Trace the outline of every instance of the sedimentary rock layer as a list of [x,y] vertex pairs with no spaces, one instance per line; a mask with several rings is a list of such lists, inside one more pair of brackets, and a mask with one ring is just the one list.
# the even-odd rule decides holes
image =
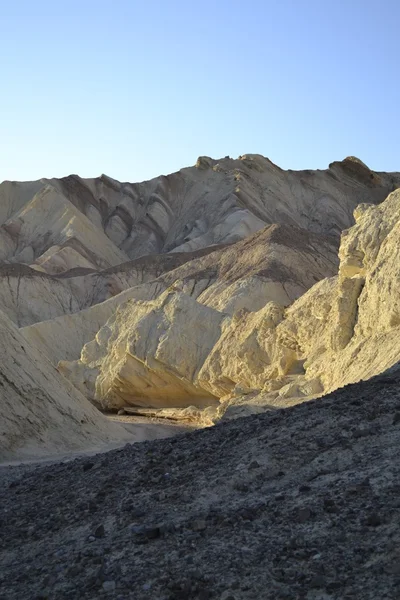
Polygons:
[[[276,301],[267,301],[260,310],[250,311],[245,308],[229,313],[208,306],[206,314],[198,296],[197,300],[173,287],[153,302],[131,301],[121,307],[100,331],[93,342],[84,347],[80,360],[70,365],[63,363],[61,368],[85,394],[105,406],[118,406],[125,402],[134,404],[147,402],[150,406],[179,406],[172,389],[167,390],[161,374],[173,373],[190,392],[183,400],[187,406],[208,394],[208,404],[213,404],[216,397],[222,401],[221,413],[235,406],[260,408],[273,404],[282,406],[302,401],[352,382],[368,378],[387,369],[397,362],[400,350],[399,341],[400,309],[397,302],[400,292],[396,287],[399,280],[400,191],[395,191],[379,206],[360,205],[355,213],[356,224],[341,236],[339,276],[320,281],[288,307]],[[134,362],[145,370],[143,387],[136,379],[136,371],[130,367]],[[205,322],[212,323],[212,332],[204,330]]]

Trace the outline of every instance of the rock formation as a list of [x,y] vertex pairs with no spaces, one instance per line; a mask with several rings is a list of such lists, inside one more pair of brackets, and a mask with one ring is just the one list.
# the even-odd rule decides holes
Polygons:
[[[52,597],[89,599],[107,597],[220,599],[301,598],[312,600],[398,598],[399,594],[400,288],[400,174],[375,173],[354,156],[331,164],[326,171],[284,171],[259,155],[245,155],[236,160],[199,157],[196,166],[140,184],[120,183],[106,176],[87,180],[76,177],[0,185],[0,462],[59,456],[126,444],[114,451],[54,464],[1,466],[0,507],[0,597],[15,600]],[[190,420],[208,428],[168,440],[129,444],[144,437],[115,422],[128,416],[100,414],[121,409],[138,414]]]
[[[66,436],[50,436],[47,451],[69,445],[89,445],[107,437],[101,417],[86,399],[105,410],[128,406],[144,407],[189,415],[206,424],[274,406],[286,406],[316,397],[347,383],[379,373],[398,361],[397,327],[400,323],[400,310],[396,303],[396,261],[399,215],[400,173],[376,173],[352,156],[321,171],[285,171],[259,155],[244,155],[235,160],[200,157],[195,166],[139,184],[121,183],[105,176],[85,180],[75,176],[21,183],[4,182],[0,187],[0,307],[5,325],[40,358],[40,372],[28,377],[35,389],[45,390],[31,395],[33,399],[46,395],[42,406],[78,405],[93,418],[93,433],[81,434],[63,424]],[[40,445],[37,436],[9,419],[10,431]],[[18,402],[25,407],[25,384],[21,383]],[[13,434],[9,434],[4,447],[9,456]],[[51,411],[55,433],[61,423]],[[3,402],[4,415],[10,412],[8,400]],[[59,373],[66,375],[74,384],[73,389]],[[63,392],[51,401],[58,386]],[[52,421],[41,416],[51,429]],[[13,360],[21,362],[13,349]],[[115,437],[124,435],[115,428]]]
[[103,408],[118,408],[126,404],[150,406],[170,406],[187,406],[193,404],[200,407],[218,402],[214,396],[193,385],[201,365],[219,337],[224,324],[224,314],[199,304],[187,294],[167,291],[155,301],[149,302],[129,301],[122,310],[117,310],[97,334],[94,341],[84,346],[81,360],[71,364],[60,362],[59,369],[65,374],[89,397],[98,401]]
[[[100,291],[106,298],[111,277],[115,277],[112,289],[117,292],[122,286],[122,275],[133,284],[137,284],[121,293],[82,311],[37,323],[23,328],[23,333],[41,348],[54,364],[61,360],[78,359],[84,344],[90,341],[115,310],[128,299],[154,300],[168,288],[182,291],[206,305],[231,314],[241,308],[256,310],[271,299],[286,305],[302,294],[315,282],[327,274],[334,274],[337,270],[337,259],[336,242],[333,238],[307,232],[294,227],[274,225],[267,227],[246,239],[231,245],[193,253],[161,255],[162,262],[169,267],[176,265],[175,261],[164,261],[168,257],[178,256],[181,265],[170,269],[166,268],[160,276],[151,281],[152,268],[146,268],[145,259],[138,259],[124,266],[125,271],[116,269],[72,278],[69,285],[76,287],[75,298],[80,290],[93,290],[96,285],[97,295],[89,294],[85,297],[100,299]],[[156,257],[148,257],[148,264],[155,266]],[[137,263],[145,263],[138,273]]]
[[126,431],[117,424],[107,422],[101,414],[31,345],[5,315],[0,310],[0,353],[1,357],[0,380],[0,462],[18,459],[28,459],[104,446],[109,442],[117,442],[121,443],[129,437]]
[[349,159],[334,163],[326,171],[284,171],[262,156],[246,155],[236,160],[228,158],[219,161],[203,158],[197,165],[167,176],[138,184],[121,183],[103,175],[97,179],[82,179],[77,176],[26,183],[6,182],[0,185],[1,214],[0,250],[2,259],[32,265],[51,274],[65,271],[73,267],[98,268],[150,254],[194,250],[215,244],[235,242],[271,223],[287,223],[315,232],[337,235],[352,223],[352,211],[362,200],[378,204],[400,183],[398,174],[374,173],[359,161]]
[[[340,263],[338,276],[322,280],[289,306],[268,298],[268,292],[264,293],[264,307],[251,311],[244,307],[231,313],[208,306],[206,314],[202,305],[202,293],[196,300],[173,286],[154,302],[131,301],[121,306],[98,333],[94,341],[84,347],[80,360],[71,364],[62,362],[59,369],[69,376],[82,392],[105,407],[112,408],[127,404],[145,404],[149,406],[215,405],[215,398],[223,399],[218,413],[236,414],[233,407],[259,409],[267,405],[284,406],[317,396],[349,383],[370,377],[385,370],[399,360],[399,307],[396,302],[397,293],[400,214],[400,190],[394,192],[379,206],[360,205],[355,212],[356,223],[350,230],[343,232],[339,255]],[[167,388],[163,373],[174,378],[174,387]],[[207,260],[227,250],[221,250],[199,260]],[[206,320],[212,331],[202,335]],[[183,396],[178,390],[182,385],[190,392]],[[190,269],[191,265],[186,265],[178,269]],[[235,266],[240,270],[240,261]]]

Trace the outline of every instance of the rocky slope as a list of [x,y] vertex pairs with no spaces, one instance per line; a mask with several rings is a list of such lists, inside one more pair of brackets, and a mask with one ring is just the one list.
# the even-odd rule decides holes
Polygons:
[[[44,179],[34,182],[3,182],[0,186],[0,262],[25,266],[0,273],[0,300],[11,319],[20,326],[76,312],[184,263],[184,254],[218,244],[234,243],[274,223],[299,227],[311,232],[337,237],[341,230],[352,224],[352,211],[361,202],[379,203],[400,184],[400,175],[396,173],[374,173],[354,157],[333,164],[325,171],[284,171],[260,155],[246,155],[235,160],[228,158],[218,161],[204,157],[199,159],[196,166],[146,182],[135,184],[117,182],[106,176],[84,180],[75,175],[61,179]],[[54,276],[66,273],[66,278],[34,278],[26,266]],[[140,257],[147,257],[135,264],[120,266]],[[40,303],[40,296],[46,296],[46,302]],[[179,257],[170,257],[170,253],[178,253]],[[96,274],[106,269],[106,274]]]
[[399,555],[400,400],[398,371],[386,376],[345,388],[319,400],[234,421],[172,439],[131,445],[123,449],[62,464],[2,469],[0,495],[0,597],[15,600],[38,598],[74,599],[78,596],[85,600],[101,598],[134,598],[138,600],[256,600],[262,599],[353,600],[398,599],[400,586]]
[[[396,190],[380,205],[387,193],[400,185],[400,174],[375,173],[352,156],[324,171],[285,172],[260,155],[247,155],[235,160],[228,158],[218,161],[202,157],[195,166],[142,184],[120,183],[106,177],[85,181],[76,176],[25,183],[4,182],[0,187],[0,308],[20,330],[12,329],[40,358],[40,371],[51,380],[55,371],[47,360],[57,366],[61,390],[68,386],[60,372],[75,384],[68,388],[68,402],[83,402],[83,396],[107,410],[129,405],[173,410],[175,416],[194,414],[203,424],[276,405],[285,406],[318,396],[341,385],[380,372],[397,361],[398,309],[391,299],[398,275],[392,258],[398,251],[399,194]],[[341,229],[355,222],[351,213],[360,200],[372,202],[370,209],[363,205],[356,210],[357,224],[342,236],[338,277],[337,246]],[[43,406],[46,412],[54,392],[52,382]],[[5,416],[10,412],[7,398],[3,403]],[[11,358],[22,364],[14,348]],[[13,446],[7,437],[6,452]],[[86,401],[84,410],[94,410]]]
[[337,234],[352,223],[352,210],[362,201],[381,202],[399,184],[399,174],[376,173],[371,171],[360,161],[351,157],[341,162],[332,163],[326,171],[284,171],[260,155],[246,155],[235,159],[226,158],[219,161],[202,156],[195,166],[142,183],[121,183],[104,176],[97,179],[82,179],[77,176],[24,183],[5,182],[0,186],[1,258],[32,264],[52,274],[73,267],[98,266],[102,263],[122,262],[121,253],[130,259],[149,254],[193,250],[213,244],[235,242],[271,223],[288,223],[315,232]]
[[168,270],[173,270],[186,262],[211,252],[214,248],[207,248],[193,253],[180,253],[148,256],[120,264],[114,267],[98,271],[91,269],[73,268],[61,274],[51,275],[22,264],[0,264],[0,305],[9,318],[21,328],[34,323],[51,320],[64,315],[74,314],[116,296],[123,291],[155,279]]
[[[92,340],[100,328],[122,303],[129,299],[144,300],[154,300],[168,289],[180,290],[204,304],[231,314],[241,308],[252,310],[262,307],[269,299],[287,304],[302,294],[316,281],[328,274],[334,274],[337,270],[337,256],[335,239],[288,226],[275,225],[267,227],[246,239],[235,244],[190,253],[163,255],[138,259],[120,267],[98,273],[73,277],[69,281],[79,290],[93,290],[94,286],[89,286],[89,277],[97,289],[96,295],[88,294],[87,299],[100,298],[100,290],[106,298],[110,291],[117,292],[123,285],[122,279],[136,285],[108,299],[80,312],[33,324],[22,329],[23,334],[43,351],[54,364],[61,360],[78,359],[83,345]],[[164,266],[164,272],[155,279],[150,279],[154,270],[147,268],[146,259],[152,265],[156,265],[156,260]],[[176,266],[177,262],[164,259],[178,256],[180,266]],[[113,286],[107,287],[111,280]],[[29,307],[36,306],[30,302]],[[137,264],[141,263],[140,271]]]
[[109,422],[72,386],[59,373],[22,335],[0,310],[0,354],[1,358],[0,381],[0,462],[18,459],[25,459],[104,446],[109,442],[122,443],[130,437],[124,429],[116,424]]
[[[209,306],[204,309],[201,294],[196,300],[174,286],[153,301],[132,300],[121,306],[91,342],[84,347],[80,360],[71,363],[61,362],[59,367],[86,396],[108,408],[118,408],[126,404],[166,407],[215,405],[220,400],[219,416],[228,409],[228,414],[236,414],[233,408],[257,410],[269,405],[286,405],[319,395],[341,386],[379,373],[399,361],[399,311],[397,295],[400,214],[400,191],[395,191],[379,206],[360,205],[355,213],[356,225],[341,236],[339,276],[319,282],[287,308],[263,291],[263,308],[253,305],[253,311],[241,307],[232,313]],[[220,271],[218,286],[224,281]],[[234,265],[240,272],[240,262]],[[216,252],[201,260],[212,258]],[[234,293],[229,299],[234,302]]]

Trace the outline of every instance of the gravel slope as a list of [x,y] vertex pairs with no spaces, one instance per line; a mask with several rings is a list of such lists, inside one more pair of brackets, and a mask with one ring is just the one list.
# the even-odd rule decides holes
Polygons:
[[172,438],[130,445],[108,453],[45,466],[8,467],[1,470],[0,511],[0,596],[1,600],[102,598],[168,600],[246,599],[369,600],[400,598],[400,377],[396,373],[347,387],[320,400],[234,421]]

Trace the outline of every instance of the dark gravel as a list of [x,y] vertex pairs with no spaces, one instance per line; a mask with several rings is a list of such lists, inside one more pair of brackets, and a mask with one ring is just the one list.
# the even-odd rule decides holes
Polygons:
[[0,514],[0,600],[49,599],[95,599],[99,598],[169,600],[305,599],[309,600],[400,599],[400,378],[387,376],[344,388],[322,399],[288,409],[237,420],[174,438],[136,444],[109,453],[43,466],[6,467],[1,469]]

